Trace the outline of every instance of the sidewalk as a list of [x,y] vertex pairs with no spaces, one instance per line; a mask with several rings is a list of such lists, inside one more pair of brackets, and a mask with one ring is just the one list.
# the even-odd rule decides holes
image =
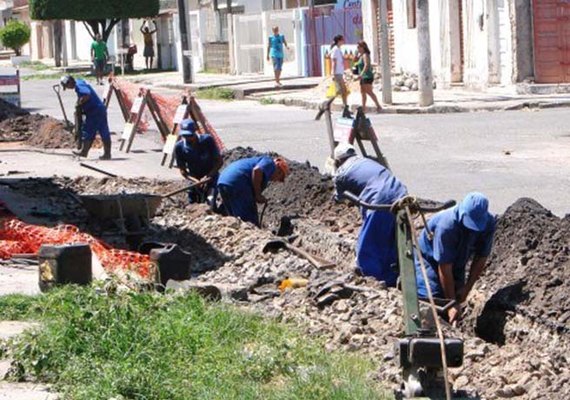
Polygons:
[[[194,90],[206,88],[221,87],[233,90],[236,99],[247,98],[264,102],[315,109],[325,100],[327,81],[320,77],[298,78],[292,77],[282,78],[282,88],[276,88],[272,78],[264,75],[234,75],[197,73],[193,84],[186,85],[181,82],[181,75],[177,72],[160,73],[127,77],[135,82],[153,86],[180,89],[190,88]],[[393,92],[393,105],[383,105],[384,113],[449,113],[516,110],[526,108],[532,109],[566,107],[570,107],[570,93],[546,94],[517,94],[517,88],[514,86],[490,88],[484,92],[471,91],[461,88],[434,90],[434,105],[427,107],[418,107],[418,91]],[[348,103],[353,111],[362,104],[357,84],[353,84]],[[342,110],[342,103],[339,97],[333,104],[333,110]],[[375,108],[367,106],[367,111],[374,112]],[[381,100],[381,91],[376,91],[377,95]]]
[[[550,94],[546,95],[526,94],[518,94],[515,87],[511,88],[492,88],[484,92],[477,92],[458,88],[446,90],[442,89],[434,89],[434,105],[427,107],[419,107],[418,102],[419,95],[417,91],[399,92],[393,91],[393,105],[383,105],[383,113],[392,113],[408,114],[417,113],[447,113],[493,111],[519,110],[525,108],[534,109],[564,107],[570,107],[570,94]],[[326,85],[321,85],[317,88],[312,90],[283,92],[275,91],[252,96],[260,100],[271,103],[298,106],[316,110],[325,99]],[[361,96],[358,88],[354,88],[347,101],[352,111],[361,105]],[[333,104],[333,110],[342,110],[342,102],[339,96]],[[371,100],[369,98],[367,112],[375,111]],[[381,100],[382,92],[376,91],[377,96]]]

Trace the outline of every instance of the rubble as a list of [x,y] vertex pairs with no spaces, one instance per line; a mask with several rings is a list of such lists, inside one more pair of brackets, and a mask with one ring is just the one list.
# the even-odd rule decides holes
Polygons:
[[[203,205],[187,206],[184,193],[164,201],[152,223],[154,232],[146,238],[153,241],[175,242],[192,254],[192,270],[195,276],[188,285],[173,285],[177,289],[215,286],[223,298],[249,310],[302,326],[309,334],[322,338],[329,349],[343,349],[370,355],[377,361],[377,378],[383,382],[396,386],[400,381],[400,372],[394,361],[393,342],[403,331],[401,295],[397,289],[387,289],[383,283],[359,276],[354,272],[354,248],[360,222],[356,207],[332,202],[332,180],[308,164],[292,162],[290,177],[285,184],[273,184],[265,191],[270,203],[267,214],[270,229],[261,230],[237,219],[213,214]],[[446,333],[465,339],[465,366],[449,371],[454,387],[485,398],[558,399],[570,398],[570,371],[568,360],[570,352],[569,253],[570,217],[558,218],[533,200],[521,199],[511,206],[498,220],[495,245],[488,269],[470,296],[463,322],[456,328],[445,325]],[[67,219],[87,219],[86,215],[68,194],[164,193],[183,187],[184,181],[161,181],[146,179],[102,178],[83,177],[78,179],[22,180],[11,189],[52,205]],[[338,263],[334,269],[319,269],[284,249],[276,253],[262,253],[263,246],[274,237],[279,233],[307,251]],[[237,148],[226,153],[228,160],[259,154],[252,149]],[[279,284],[287,278],[307,280],[305,285],[280,291]]]

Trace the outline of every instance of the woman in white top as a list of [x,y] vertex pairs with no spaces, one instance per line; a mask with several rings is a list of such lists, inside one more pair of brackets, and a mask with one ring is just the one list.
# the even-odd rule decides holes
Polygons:
[[333,78],[337,88],[337,95],[340,91],[344,107],[343,116],[350,116],[347,100],[348,92],[344,79],[344,73],[345,69],[344,64],[344,56],[342,50],[342,46],[345,42],[343,35],[336,35],[333,39],[330,56],[331,57],[332,65]]

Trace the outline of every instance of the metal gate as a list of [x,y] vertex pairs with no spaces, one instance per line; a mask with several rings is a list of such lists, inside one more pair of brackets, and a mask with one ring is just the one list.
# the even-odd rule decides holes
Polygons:
[[570,0],[533,0],[534,34],[534,49],[535,79],[537,83],[570,83]]
[[262,33],[263,31],[263,22],[260,14],[248,15],[233,15],[234,33],[234,54],[236,73],[240,74],[245,73],[262,73],[264,69],[264,51],[265,45]]
[[305,49],[307,61],[308,76],[321,76],[322,67],[321,46],[330,44],[335,35],[340,34],[344,36],[346,44],[355,44],[363,38],[362,12],[361,8],[347,9],[334,9],[327,7],[321,7],[310,10],[305,10],[303,16],[303,23],[305,27]]

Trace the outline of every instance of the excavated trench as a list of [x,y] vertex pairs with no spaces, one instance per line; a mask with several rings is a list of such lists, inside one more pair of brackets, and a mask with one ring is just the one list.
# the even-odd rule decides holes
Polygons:
[[[358,208],[332,202],[333,181],[308,164],[292,163],[290,178],[283,184],[272,184],[265,193],[270,202],[266,213],[267,229],[261,230],[237,220],[212,214],[203,206],[186,207],[186,196],[182,194],[164,202],[151,222],[154,232],[145,239],[156,241],[173,242],[192,253],[195,281],[219,285],[231,300],[251,310],[304,326],[308,333],[323,338],[328,348],[338,348],[370,354],[378,361],[378,380],[397,385],[401,376],[393,358],[393,340],[402,333],[401,295],[396,289],[386,289],[382,283],[354,274],[354,247],[360,223]],[[466,307],[464,319],[458,328],[445,327],[448,334],[464,338],[466,351],[464,367],[452,370],[450,374],[455,387],[489,398],[565,399],[570,397],[570,373],[568,359],[570,352],[570,260],[570,217],[558,218],[531,199],[519,199],[499,218],[493,253],[486,271],[474,289]],[[10,190],[30,198],[36,197],[42,206],[28,211],[43,214],[45,223],[68,222],[90,232],[98,231],[98,221],[90,221],[73,196],[89,194],[146,193],[161,194],[183,187],[183,183],[140,179],[109,178],[99,179],[83,177],[77,179],[59,178],[44,180],[1,181],[0,185],[10,185]],[[275,254],[262,252],[263,246],[276,234],[288,237],[293,244],[337,264],[335,268],[321,270],[284,250]],[[276,287],[287,277],[308,279],[308,286],[281,293]],[[253,149],[234,149],[228,153],[228,161],[257,154]]]

